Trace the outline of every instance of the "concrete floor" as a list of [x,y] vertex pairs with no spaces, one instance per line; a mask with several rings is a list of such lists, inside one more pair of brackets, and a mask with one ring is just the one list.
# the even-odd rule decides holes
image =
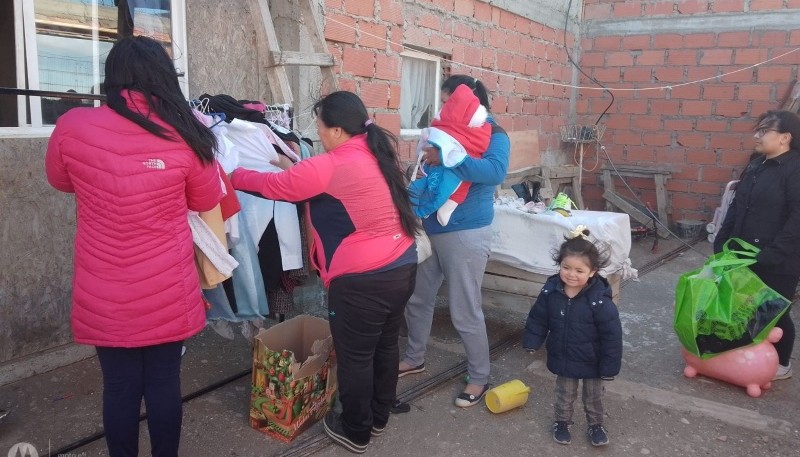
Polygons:
[[[551,456],[614,455],[750,456],[754,455],[795,456],[800,443],[796,413],[800,408],[800,379],[779,381],[759,399],[747,396],[744,389],[705,378],[686,379],[682,374],[683,364],[672,328],[673,295],[677,276],[700,265],[712,248],[703,241],[681,255],[667,261],[633,281],[624,283],[619,306],[623,323],[625,352],[622,371],[615,381],[607,383],[605,403],[611,445],[595,450],[587,442],[581,405],[577,403],[572,445],[559,445],[550,438],[554,378],[545,367],[545,354],[527,354],[517,344],[493,356],[492,383],[496,385],[512,379],[520,379],[533,389],[525,406],[496,416],[482,404],[468,409],[453,407],[453,399],[464,385],[457,375],[428,394],[411,400],[412,412],[392,416],[386,433],[370,444],[367,455],[406,456],[547,455]],[[103,439],[89,440],[102,430],[100,370],[95,357],[0,387],[0,408],[12,411],[0,424],[0,456],[18,442],[32,443],[42,456],[68,449],[67,456],[107,456]],[[185,403],[181,456],[300,456],[314,449],[319,456],[342,456],[351,454],[326,440],[319,423],[287,445],[252,430],[247,423],[250,377],[245,376]],[[224,379],[240,375],[250,368],[250,348],[242,335],[228,341],[209,329],[189,341],[183,368],[183,391],[185,395]],[[463,350],[444,307],[438,307],[424,373],[400,379],[400,394],[464,361]],[[524,324],[525,313],[486,307],[487,323],[492,344],[518,333]],[[634,242],[631,258],[635,268],[649,263],[682,244],[679,239],[661,240],[658,254],[651,253],[652,238]],[[141,425],[141,450],[149,449],[145,422]],[[310,305],[306,312],[324,315],[319,305]]]

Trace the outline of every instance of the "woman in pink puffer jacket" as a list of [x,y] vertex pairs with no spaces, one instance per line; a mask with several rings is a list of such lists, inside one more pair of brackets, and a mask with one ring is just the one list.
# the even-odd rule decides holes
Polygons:
[[179,379],[182,341],[200,331],[205,323],[205,310],[193,257],[193,244],[186,211],[207,211],[216,206],[222,196],[219,176],[214,161],[215,136],[194,117],[180,90],[173,63],[159,42],[145,37],[132,37],[119,40],[109,53],[105,65],[106,107],[72,109],[59,119],[47,147],[46,171],[49,184],[61,191],[75,194],[77,215],[71,324],[76,342],[96,346],[104,381],[103,412],[106,437],[110,456],[136,456],[138,452],[138,425],[142,397],[146,405],[153,456],[177,456],[182,416]]

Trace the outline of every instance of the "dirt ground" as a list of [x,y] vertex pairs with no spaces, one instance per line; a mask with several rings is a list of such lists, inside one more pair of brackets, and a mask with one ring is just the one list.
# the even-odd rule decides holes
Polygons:
[[[625,351],[621,375],[606,385],[606,424],[611,441],[605,448],[593,448],[587,440],[581,405],[577,401],[572,445],[557,445],[550,437],[554,379],[545,366],[545,353],[526,354],[517,342],[493,354],[491,382],[496,385],[517,378],[532,388],[527,403],[522,407],[495,416],[482,404],[464,410],[453,406],[453,399],[463,386],[461,372],[436,385],[429,394],[412,396],[410,413],[392,416],[386,433],[371,443],[366,455],[387,456],[428,456],[541,455],[564,457],[598,455],[629,456],[797,456],[800,443],[797,414],[800,409],[800,378],[777,382],[759,398],[749,397],[742,388],[705,378],[686,379],[682,374],[683,364],[672,328],[674,286],[679,274],[699,266],[712,248],[704,241],[678,256],[662,262],[657,259],[681,245],[680,240],[661,240],[658,253],[651,253],[652,238],[634,242],[631,257],[634,267],[654,266],[637,280],[624,283],[619,306],[623,323]],[[183,371],[183,394],[197,391],[223,379],[241,377],[185,403],[181,456],[295,456],[304,455],[343,456],[350,453],[325,439],[320,423],[313,426],[292,443],[283,444],[248,427],[247,419],[250,379],[246,372],[250,366],[250,349],[241,334],[228,341],[209,329],[188,342]],[[41,455],[90,456],[107,456],[104,440],[97,435],[102,429],[101,408],[102,387],[97,359],[92,358],[0,388],[0,408],[12,411],[0,424],[0,456],[19,442],[32,443]],[[400,379],[399,393],[409,392],[463,362],[463,350],[449,320],[445,299],[437,310],[424,373]],[[524,324],[525,313],[486,307],[488,329],[493,344],[518,336]],[[141,450],[149,449],[145,422],[141,426]],[[323,316],[322,308],[312,304],[305,311]]]

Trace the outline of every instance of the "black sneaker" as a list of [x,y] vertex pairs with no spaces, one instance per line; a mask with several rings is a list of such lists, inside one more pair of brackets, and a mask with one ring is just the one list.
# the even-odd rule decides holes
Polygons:
[[368,444],[369,443],[359,444],[348,438],[345,434],[339,414],[331,411],[326,414],[323,420],[323,424],[325,432],[332,440],[346,449],[354,453],[361,454],[365,452]]
[[571,443],[571,435],[568,427],[572,424],[568,421],[556,421],[553,425],[553,438],[557,443],[566,445]]
[[590,425],[588,429],[588,434],[590,438],[592,446],[603,446],[609,443],[607,432],[601,424],[597,424],[595,425]]
[[390,414],[399,414],[406,413],[410,412],[411,408],[409,403],[400,401],[396,399],[390,408]]
[[371,436],[374,437],[378,437],[382,435],[386,429],[386,425],[381,426],[373,425],[371,431]]

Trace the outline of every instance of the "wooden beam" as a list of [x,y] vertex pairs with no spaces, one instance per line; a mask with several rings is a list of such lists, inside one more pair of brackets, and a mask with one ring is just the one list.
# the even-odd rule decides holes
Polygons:
[[[276,66],[266,65],[266,73],[269,84],[272,97],[271,103],[282,103],[293,104],[293,99],[291,88],[285,68],[281,66]],[[264,29],[266,36],[266,42],[269,53],[280,53],[280,48],[267,0],[256,0],[261,14]]]
[[270,53],[271,62],[271,66],[289,65],[304,66],[309,66],[330,67],[334,65],[334,59],[330,54],[322,53],[308,53],[292,51],[278,51]]
[[[603,198],[618,208],[630,215],[633,219],[646,226],[653,222],[652,217],[641,210],[614,192],[604,191]],[[666,239],[670,235],[664,230],[658,230],[659,236]]]
[[[310,35],[310,41],[316,53],[328,53],[328,50],[324,35],[324,28],[321,14],[319,10],[323,6],[315,0],[299,0],[299,4],[301,13],[301,20],[305,25]],[[330,91],[335,91],[338,87],[338,81],[332,66],[321,66],[322,82],[323,87],[327,87]]]

